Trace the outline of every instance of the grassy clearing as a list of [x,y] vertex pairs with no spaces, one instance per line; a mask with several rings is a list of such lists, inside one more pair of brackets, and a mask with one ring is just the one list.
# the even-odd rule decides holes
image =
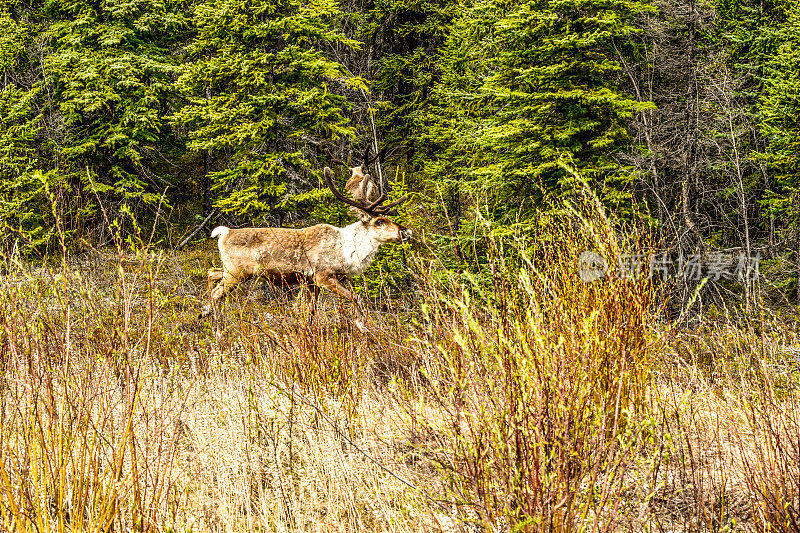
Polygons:
[[205,296],[203,274],[214,253],[208,250],[70,259],[55,266],[30,269],[8,261],[0,288],[0,516],[6,529],[38,531],[295,531],[363,530],[378,531],[572,530],[597,531],[797,531],[800,488],[800,419],[794,330],[763,319],[757,329],[707,321],[688,331],[671,331],[654,318],[660,297],[644,282],[620,279],[580,283],[575,268],[580,251],[592,248],[614,258],[613,237],[585,221],[562,224],[561,236],[529,248],[526,256],[491,245],[485,277],[449,274],[430,255],[414,254],[415,297],[401,304],[387,300],[371,312],[372,332],[363,335],[349,325],[352,310],[331,298],[324,301],[316,322],[308,327],[302,298],[270,294],[254,285],[234,294],[228,303],[223,336],[217,343],[210,323],[195,318]]

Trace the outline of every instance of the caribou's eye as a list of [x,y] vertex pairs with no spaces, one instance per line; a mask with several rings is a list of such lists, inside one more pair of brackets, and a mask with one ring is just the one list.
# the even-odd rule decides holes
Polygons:
[[382,219],[377,219],[374,224],[376,227],[380,227],[384,225],[385,221]]

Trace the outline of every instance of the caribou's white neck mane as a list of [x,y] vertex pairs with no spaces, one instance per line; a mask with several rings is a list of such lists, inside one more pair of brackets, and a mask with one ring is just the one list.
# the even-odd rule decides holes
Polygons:
[[342,255],[344,262],[344,267],[348,275],[355,276],[361,275],[372,262],[378,250],[382,243],[376,237],[373,233],[369,231],[369,226],[359,221],[340,229]]

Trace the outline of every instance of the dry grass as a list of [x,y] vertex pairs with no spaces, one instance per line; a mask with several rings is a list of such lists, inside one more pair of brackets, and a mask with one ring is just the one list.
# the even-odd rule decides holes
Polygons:
[[210,251],[84,257],[34,269],[7,261],[0,289],[0,518],[6,530],[47,531],[452,531],[505,530],[558,531],[797,531],[800,488],[800,417],[793,330],[762,319],[757,330],[706,321],[690,331],[670,331],[652,317],[658,300],[645,282],[613,278],[587,285],[576,280],[577,253],[591,247],[613,258],[614,240],[601,225],[566,223],[560,237],[532,246],[501,249],[490,241],[485,276],[456,275],[437,266],[436,257],[418,255],[412,268],[418,299],[372,311],[372,332],[363,335],[348,325],[351,311],[332,298],[325,301],[318,320],[308,327],[305,307],[288,296],[270,297],[252,285],[229,299],[222,340],[216,342],[211,323],[197,319]]
[[797,371],[792,330],[776,324],[759,334],[749,328],[736,328],[728,324],[700,323],[694,332],[683,332],[673,339],[664,356],[668,362],[655,377],[653,391],[664,434],[669,436],[669,460],[665,460],[656,481],[651,507],[653,522],[662,530],[797,531],[800,485],[800,398],[797,388]]
[[[3,340],[2,432],[0,453],[3,501],[0,511],[8,529],[63,530],[123,529],[216,531],[241,530],[427,530],[437,519],[419,495],[400,480],[435,488],[432,471],[407,466],[402,413],[388,398],[366,397],[376,391],[365,386],[363,360],[374,364],[392,354],[382,354],[381,335],[362,338],[330,317],[312,332],[285,325],[295,318],[232,322],[222,343],[215,343],[209,324],[195,319],[200,283],[184,275],[174,257],[158,257],[122,265],[78,262],[54,269],[17,270],[5,278],[2,304],[5,333]],[[261,314],[281,312],[273,302],[256,306]],[[309,380],[298,374],[300,370],[312,373]],[[359,349],[340,350],[347,342]],[[338,309],[329,304],[325,311],[335,313]],[[253,305],[241,306],[252,314]],[[274,327],[273,334],[258,334]]]

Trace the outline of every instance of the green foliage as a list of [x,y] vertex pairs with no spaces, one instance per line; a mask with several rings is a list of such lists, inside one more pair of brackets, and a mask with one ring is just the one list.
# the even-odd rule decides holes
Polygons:
[[322,142],[354,134],[342,112],[348,103],[334,92],[337,83],[349,82],[338,63],[325,57],[323,45],[356,46],[333,28],[339,15],[337,4],[330,0],[317,0],[307,3],[291,0],[262,0],[246,4],[229,0],[209,0],[194,7],[193,22],[197,35],[186,50],[189,60],[183,68],[178,87],[189,97],[189,103],[174,117],[177,122],[187,127],[192,150],[224,154],[226,165],[212,174],[219,196],[218,205],[225,211],[250,218],[290,205],[293,195],[311,188],[305,180],[309,171],[307,156],[317,150]]
[[173,182],[158,170],[164,153],[175,141],[171,140],[166,115],[173,97],[172,81],[176,67],[169,51],[185,28],[181,3],[173,0],[143,0],[127,1],[113,0],[101,3],[79,0],[68,2],[53,0],[45,4],[44,15],[52,23],[45,34],[53,49],[44,62],[47,89],[53,93],[56,107],[52,111],[64,125],[59,172],[73,183],[80,184],[88,198],[94,196],[112,205],[123,204],[140,210],[143,205],[157,204],[164,189]]
[[436,56],[450,31],[451,23],[459,8],[459,3],[452,0],[377,0],[372,8],[360,15],[358,36],[374,50],[377,56],[373,71],[372,91],[380,101],[378,121],[388,146],[404,148],[408,151],[425,153],[427,147],[421,142],[420,130],[425,127],[425,114],[435,80]]
[[0,13],[0,25],[4,30],[0,37],[0,73],[7,75],[8,71],[14,69],[18,62],[20,57],[25,53],[25,46],[30,38],[30,27],[23,22],[19,22],[12,17],[3,4],[0,4],[3,9]]
[[[625,125],[633,113],[649,107],[636,101],[618,88],[617,47],[634,33],[631,18],[648,7],[640,2],[579,1],[532,1],[520,3],[497,0],[478,0],[457,19],[440,59],[441,81],[436,87],[436,104],[430,113],[431,139],[442,148],[430,176],[450,175],[452,185],[469,193],[492,220],[509,227],[526,222],[554,196],[567,194],[576,186],[572,176],[561,168],[566,160],[595,185],[607,202],[621,208],[630,203],[624,191],[626,173],[614,157],[614,152],[630,143]],[[464,234],[474,233],[467,225]]]
[[0,25],[4,30],[0,37],[0,74],[3,83],[0,89],[0,225],[7,236],[5,244],[10,247],[15,246],[26,252],[48,244],[54,234],[55,221],[53,216],[58,208],[64,202],[56,202],[52,195],[56,179],[52,172],[42,172],[37,168],[38,158],[49,153],[48,147],[39,145],[37,137],[43,132],[36,109],[38,104],[40,88],[32,87],[26,73],[37,66],[27,52],[36,38],[36,25],[11,15],[20,7],[10,2],[0,4]]
[[[246,4],[225,0],[44,0],[0,0],[0,219],[28,248],[45,246],[58,234],[104,241],[115,218],[125,219],[125,232],[152,216],[160,202],[180,206],[181,220],[203,220],[212,201],[227,214],[227,225],[324,222],[345,226],[353,218],[319,186],[321,170],[333,153],[341,157],[352,139],[374,138],[392,154],[383,172],[405,176],[400,189],[415,192],[419,209],[403,220],[427,230],[428,244],[450,251],[448,266],[484,271],[488,252],[476,226],[486,223],[496,238],[547,234],[545,213],[574,191],[579,174],[615,214],[631,219],[637,212],[628,162],[651,157],[653,166],[637,166],[662,223],[683,209],[681,186],[690,173],[686,205],[709,245],[739,245],[745,217],[757,247],[768,224],[788,227],[797,219],[797,134],[798,8],[787,0],[717,0],[705,4],[665,3],[657,14],[647,2],[599,0],[469,0],[375,0],[357,5],[325,0],[260,0]],[[636,146],[654,125],[667,125],[670,142],[648,141],[646,156]],[[385,272],[402,272],[402,254],[388,253],[374,266]],[[730,87],[713,96],[720,73],[729,74]],[[672,50],[692,56],[682,62],[662,51],[675,40]],[[631,121],[647,116],[647,129],[631,128]],[[693,71],[695,87],[679,85]],[[646,100],[659,98],[657,111]]]
[[140,218],[147,213],[141,208],[161,202],[164,189],[174,183],[167,155],[179,143],[172,135],[165,119],[174,96],[173,84],[175,63],[171,49],[184,32],[185,24],[179,13],[181,6],[175,1],[96,2],[51,0],[31,6],[16,0],[0,4],[0,17],[5,32],[0,37],[0,70],[2,86],[0,93],[0,140],[0,219],[27,250],[47,245],[55,234],[68,239],[108,225],[123,208],[132,209]]
[[800,123],[798,119],[800,112],[800,40],[800,7],[792,6],[788,12],[788,19],[778,32],[779,44],[777,52],[765,66],[764,81],[764,90],[760,100],[759,107],[763,118],[761,123],[762,131],[768,143],[764,156],[773,172],[777,182],[767,202],[772,211],[784,217],[787,222],[794,225],[800,220],[800,211],[797,206],[800,199],[800,169],[798,171],[800,143]]
[[23,91],[13,87],[5,87],[0,93],[0,219],[4,228],[10,230],[14,241],[19,236],[23,237],[21,244],[23,250],[27,251],[48,243],[53,234],[54,221],[51,210],[50,181],[54,178],[53,173],[43,174],[35,170],[35,137],[39,131],[38,123],[32,112],[31,103],[35,96],[36,90]]

